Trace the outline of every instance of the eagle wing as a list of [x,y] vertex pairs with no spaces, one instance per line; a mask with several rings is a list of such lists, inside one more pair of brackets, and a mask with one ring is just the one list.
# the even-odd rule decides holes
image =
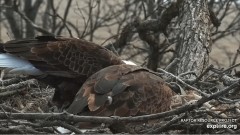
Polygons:
[[70,106],[67,111],[70,113],[77,114],[85,113],[87,111],[92,115],[105,116],[109,116],[113,115],[120,116],[133,116],[137,115],[150,114],[169,110],[171,101],[172,91],[162,79],[151,71],[147,69],[141,67],[128,65],[114,65],[103,69],[91,76],[83,85],[77,94],[74,100]]
[[58,37],[46,36],[40,36],[33,39],[12,40],[2,44],[3,47],[0,47],[1,54],[0,55],[0,67],[4,67],[11,68],[14,73],[17,72],[24,73],[32,76],[39,80],[56,88],[55,93],[53,97],[53,101],[60,107],[66,102],[67,104],[71,103],[75,95],[87,78],[99,70],[110,65],[121,64],[123,63],[120,58],[110,51],[103,47],[93,43],[81,39],[73,38]]
[[104,67],[115,64],[119,64],[122,63],[121,59],[105,48],[93,43],[84,40],[73,38],[56,37],[48,36],[39,36],[34,39],[12,40],[3,44],[5,51],[11,54],[28,60],[33,66],[47,74],[57,76],[70,77],[68,78],[75,77],[81,75],[89,76],[96,72]]

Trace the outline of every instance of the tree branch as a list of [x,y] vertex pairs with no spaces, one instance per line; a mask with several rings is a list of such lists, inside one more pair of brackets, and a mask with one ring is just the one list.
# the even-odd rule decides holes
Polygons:
[[40,32],[44,34],[51,35],[55,36],[54,35],[54,34],[49,32],[36,24],[29,19],[24,13],[20,11],[18,6],[15,2],[12,7],[13,10],[20,16],[28,23],[35,29]]
[[0,118],[3,119],[10,119],[8,118],[16,119],[33,120],[31,119],[38,120],[44,120],[42,119],[49,120],[60,120],[68,122],[84,122],[103,123],[108,123],[110,124],[122,122],[137,122],[150,120],[157,119],[169,116],[176,115],[183,113],[187,111],[190,111],[201,106],[205,103],[209,101],[227,93],[231,90],[235,88],[240,86],[240,81],[238,81],[230,86],[209,96],[210,97],[204,97],[191,104],[189,104],[185,105],[173,110],[160,113],[131,117],[120,117],[116,116],[110,117],[88,116],[81,116],[65,113],[18,113],[0,112]]

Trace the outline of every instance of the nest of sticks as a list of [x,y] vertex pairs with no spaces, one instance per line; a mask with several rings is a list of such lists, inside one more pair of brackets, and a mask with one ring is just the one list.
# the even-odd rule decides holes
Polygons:
[[[159,69],[159,74],[170,84],[177,94],[173,96],[172,101],[171,110],[167,112],[133,117],[98,117],[80,116],[64,113],[57,113],[49,103],[53,95],[54,89],[41,83],[34,79],[23,76],[10,74],[6,74],[0,82],[0,133],[12,134],[34,134],[83,133],[113,133],[107,128],[111,125],[118,123],[127,123],[132,130],[127,133],[164,133],[179,134],[183,133],[200,134],[240,134],[240,80],[237,74],[231,76],[230,72],[234,67],[224,70],[218,70],[213,68],[213,66],[209,66],[203,74],[191,80],[186,80],[184,76],[194,75],[194,72],[185,73],[178,76],[175,76],[162,69]],[[87,122],[85,121],[99,123],[99,127],[89,130],[83,130],[74,125],[79,122]],[[59,126],[67,131],[65,132],[59,131]],[[134,127],[131,127],[131,123],[141,123],[139,124],[134,124]],[[155,121],[150,123],[147,121]]]

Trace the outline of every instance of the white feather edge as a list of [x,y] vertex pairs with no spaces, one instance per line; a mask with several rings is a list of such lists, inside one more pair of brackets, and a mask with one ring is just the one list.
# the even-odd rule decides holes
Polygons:
[[[0,53],[0,68],[3,68],[10,69],[9,73],[15,73],[31,75],[40,75],[44,73],[42,72],[36,68],[28,61],[22,58],[6,53],[2,53],[1,55]],[[121,60],[126,64],[130,65],[134,65],[137,66],[137,64],[133,63],[135,62],[125,60]]]
[[44,73],[42,72],[36,68],[28,61],[19,57],[9,54],[5,53],[1,54],[0,55],[0,68],[4,68],[9,69],[10,74],[11,73],[15,73],[31,75],[40,75]]
[[[56,129],[59,133],[64,134],[76,135],[75,134],[75,133],[65,128],[61,127],[57,127]],[[81,132],[84,133],[90,130],[91,129],[80,129]],[[93,131],[94,131],[94,130],[93,129]]]
[[124,63],[128,65],[132,65],[136,66],[138,65],[134,63],[134,62],[126,60],[122,60]]

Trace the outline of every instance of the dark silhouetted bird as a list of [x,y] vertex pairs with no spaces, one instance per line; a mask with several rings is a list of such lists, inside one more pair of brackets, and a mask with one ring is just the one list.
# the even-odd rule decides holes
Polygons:
[[1,44],[0,67],[11,69],[10,72],[15,73],[27,74],[45,83],[50,85],[56,89],[53,98],[53,102],[55,102],[59,108],[64,107],[70,104],[74,98],[75,95],[87,78],[99,70],[105,67],[112,65],[123,64],[124,62],[117,56],[112,52],[103,47],[93,43],[81,39],[60,37],[44,36],[39,36],[34,39],[30,39],[14,40],[6,42]]
[[99,71],[88,78],[76,95],[75,99],[67,110],[67,112],[74,114],[84,115],[105,116],[136,116],[140,115],[157,113],[166,111],[170,109],[171,99],[173,92],[164,81],[161,77],[160,77],[154,72],[148,69],[142,67],[130,65],[122,64],[124,65],[115,65],[107,67]]

